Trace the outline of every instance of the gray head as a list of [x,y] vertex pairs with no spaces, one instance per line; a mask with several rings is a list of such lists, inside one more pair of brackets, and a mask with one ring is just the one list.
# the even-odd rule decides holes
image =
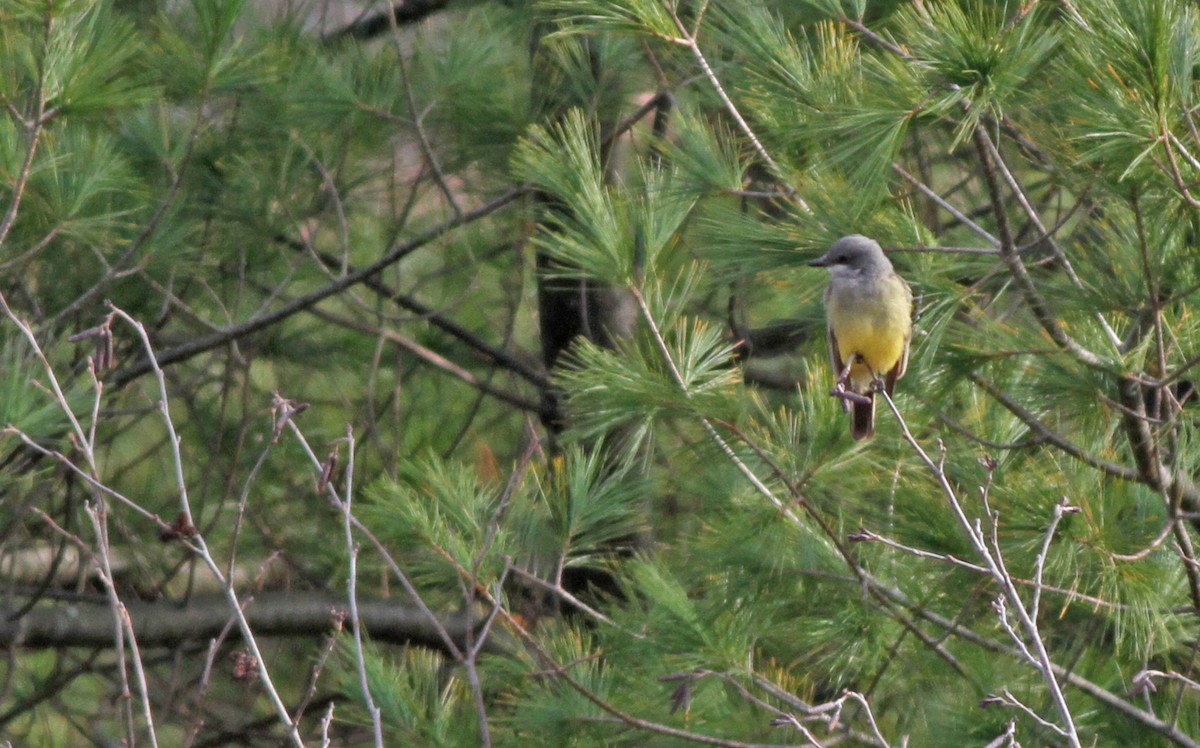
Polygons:
[[827,268],[834,277],[857,277],[886,274],[892,270],[892,265],[877,242],[863,235],[855,234],[838,239],[823,256],[808,263],[811,266]]

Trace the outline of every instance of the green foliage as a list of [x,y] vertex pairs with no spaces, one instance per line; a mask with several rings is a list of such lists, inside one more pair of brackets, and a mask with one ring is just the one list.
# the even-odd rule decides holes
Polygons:
[[702,324],[684,322],[677,327],[668,346],[673,366],[664,364],[653,342],[644,340],[637,350],[626,351],[624,355],[587,344],[576,345],[571,360],[561,375],[561,382],[569,394],[575,438],[591,439],[616,429],[626,429],[627,449],[633,450],[650,438],[657,422],[669,417],[685,417],[711,413],[723,405],[738,380],[737,371],[729,366],[731,351],[716,329]]
[[641,510],[648,486],[640,484],[631,464],[614,471],[606,462],[607,452],[598,448],[586,454],[574,446],[564,456],[560,468],[547,477],[547,485],[538,492],[547,514],[540,522],[530,522],[526,535],[534,542],[553,541],[557,558],[563,566],[587,564],[596,558],[612,554],[614,544],[625,542],[646,530]]
[[[603,712],[583,695],[555,679],[546,677],[528,677],[528,671],[537,673],[542,664],[529,657],[513,680],[514,686],[506,701],[513,707],[508,723],[516,740],[545,741],[559,745],[586,745],[594,741],[605,739],[612,731],[601,723]],[[542,642],[549,657],[554,661],[574,663],[570,673],[572,678],[593,693],[609,695],[612,689],[612,674],[604,663],[590,656],[595,651],[596,641],[586,632],[572,627],[551,623],[543,633]]]
[[[0,1],[0,294],[39,342],[34,351],[8,316],[0,320],[0,557],[15,631],[0,735],[17,745],[147,743],[153,720],[158,742],[278,744],[287,731],[230,636],[154,641],[158,615],[186,625],[184,599],[233,612],[201,557],[208,548],[247,613],[276,596],[323,596],[321,616],[262,630],[257,643],[291,723],[298,704],[334,704],[327,728],[315,706],[296,718],[305,743],[368,744],[375,727],[360,685],[359,656],[387,745],[565,745],[804,744],[790,714],[828,744],[990,745],[1011,728],[1022,745],[1189,745],[1200,732],[1196,644],[1200,449],[1193,382],[1200,343],[1198,12],[1184,0],[1078,0],[1053,6],[966,0],[924,2],[571,0],[453,2],[368,34],[313,9],[270,18],[246,2],[136,3]],[[875,439],[854,442],[830,367],[821,301],[828,274],[804,265],[850,232],[876,237],[918,298],[909,366],[890,403],[877,394]],[[113,638],[108,590],[95,569],[105,553],[134,622],[151,694],[96,645]],[[131,327],[114,322],[110,367],[88,368],[107,354],[108,300],[143,323],[159,358],[178,443],[167,437],[158,382]],[[71,605],[104,611],[102,637],[47,645],[31,633]],[[373,613],[361,654],[348,636],[331,639],[327,595],[343,601],[353,569],[357,599]],[[55,370],[86,440],[49,396],[42,355]],[[178,478],[186,484],[196,535],[179,513]],[[357,523],[346,548],[340,501],[349,499]],[[552,352],[544,331],[587,332]],[[319,481],[293,425],[328,471]],[[1033,639],[1060,670],[1048,679]],[[1130,694],[1151,670],[1156,689]],[[1008,691],[1022,706],[991,703]]]
[[464,28],[447,39],[427,39],[415,60],[413,88],[422,94],[437,92],[437,97],[428,103],[417,102],[427,110],[413,114],[428,117],[432,129],[438,132],[444,158],[449,160],[448,168],[460,168],[481,160],[488,169],[503,172],[513,146],[524,133],[530,117],[530,90],[510,85],[511,80],[529,77],[529,64],[521,38],[525,17],[491,17],[479,12],[464,19]]
[[1092,43],[1070,46],[1072,53],[1065,58],[1061,74],[1078,87],[1077,109],[1069,121],[1074,126],[1072,134],[1081,142],[1082,155],[1122,181],[1141,166],[1139,177],[1149,179],[1156,171],[1146,161],[1154,152],[1158,135],[1185,126],[1180,116],[1195,100],[1195,69],[1200,49],[1196,41],[1197,18],[1193,8],[1182,3],[1158,2],[1128,6],[1121,3],[1096,2],[1092,5],[1095,21]]
[[550,473],[509,484],[500,494],[497,487],[481,486],[469,468],[432,459],[406,464],[397,480],[385,479],[367,489],[370,504],[363,513],[377,522],[390,546],[416,550],[408,566],[417,579],[434,587],[453,588],[459,575],[469,569],[486,585],[503,578],[505,559],[516,556],[526,569],[555,580],[568,567],[602,567],[646,528],[642,512],[648,487],[640,481],[632,463],[616,467],[609,464],[607,451],[599,448],[586,451],[573,446],[558,460]]
[[[9,338],[0,352],[0,360],[3,364],[0,370],[0,424],[10,425],[35,439],[53,438],[70,427],[65,415],[38,384],[44,380],[44,369],[30,356],[26,346]],[[80,393],[71,399],[77,410],[85,403]],[[7,436],[5,440],[11,442],[13,436]]]
[[31,81],[42,75],[40,85],[49,107],[62,109],[65,114],[81,114],[120,107],[134,106],[150,99],[155,92],[147,84],[146,77],[134,63],[143,51],[136,37],[133,24],[112,15],[107,3],[96,3],[87,11],[65,15],[60,22],[54,24],[44,49],[45,57],[36,68],[26,71]]
[[235,27],[243,12],[243,3],[239,0],[225,0],[221,2],[193,2],[184,14],[167,19],[158,38],[154,56],[168,77],[170,92],[185,96],[200,91],[211,94],[247,91],[254,85],[270,79],[275,72],[250,50],[242,32]]
[[928,104],[924,108],[936,116],[952,114],[955,109],[966,108],[966,116],[961,119],[951,148],[957,146],[978,126],[985,115],[1003,117],[1012,100],[1019,98],[1032,76],[1036,74],[1057,46],[1058,36],[1038,9],[1029,12],[1021,11],[1011,19],[1004,6],[976,3],[943,2],[927,6],[911,6],[896,16],[897,31],[906,39],[914,57],[927,72]]
[[674,10],[652,0],[618,0],[608,3],[597,3],[586,0],[539,0],[538,7],[562,20],[567,27],[567,33],[573,33],[580,27],[596,31],[612,31],[620,33],[649,33],[668,39],[678,38],[680,32],[672,17]]
[[[380,710],[385,737],[390,741],[431,746],[462,746],[478,740],[478,735],[473,729],[471,692],[468,685],[457,677],[445,678],[445,658],[427,650],[406,648],[396,657],[391,657],[377,647],[371,646],[365,649],[364,656],[367,686]],[[357,702],[363,698],[352,642],[342,638],[339,642],[341,689],[346,699]]]
[[632,236],[623,215],[619,216],[611,194],[605,184],[600,160],[598,136],[581,111],[569,112],[563,123],[550,131],[535,127],[532,136],[520,145],[515,156],[517,176],[534,182],[536,186],[567,201],[566,211],[555,217],[554,236],[543,241],[540,248],[578,263],[582,272],[605,279],[618,281],[632,278],[635,270]]
[[[412,560],[412,571],[417,579],[434,587],[451,588],[462,570],[475,568],[478,550],[483,548],[491,519],[498,509],[498,493],[478,485],[469,467],[449,464],[435,459],[405,465],[405,472],[396,481],[386,480],[372,486],[367,493],[372,502],[368,516],[386,521],[377,523],[385,527],[390,546],[420,550]],[[498,549],[489,555],[486,575],[490,578],[498,574],[497,564],[501,563]],[[433,549],[432,555],[424,549]]]
[[516,174],[562,202],[562,209],[545,216],[546,231],[534,239],[538,249],[562,262],[555,273],[561,277],[587,277],[624,285],[635,283],[647,274],[670,271],[677,263],[679,234],[698,196],[681,183],[676,174],[644,166],[636,176],[641,178],[626,187],[610,188],[606,183],[597,134],[579,110],[569,111],[562,125],[548,131],[535,127],[532,136],[519,145],[516,155]]
[[113,143],[103,135],[70,130],[58,142],[48,143],[44,153],[44,164],[31,181],[30,206],[44,225],[25,227],[30,231],[45,231],[52,228],[65,238],[83,241],[101,242],[114,235],[114,229],[124,226],[129,213],[140,207],[139,195],[126,193],[130,180],[129,167]]
[[681,110],[674,119],[674,126],[678,139],[664,144],[665,158],[677,166],[688,179],[694,180],[694,186],[686,183],[680,188],[698,193],[723,190],[732,191],[742,188],[745,165],[732,132],[719,122],[711,124],[705,121],[696,113]]

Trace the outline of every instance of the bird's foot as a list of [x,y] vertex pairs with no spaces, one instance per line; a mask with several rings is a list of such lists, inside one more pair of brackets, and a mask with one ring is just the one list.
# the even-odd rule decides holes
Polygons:
[[871,397],[850,390],[850,377],[853,366],[859,358],[857,354],[853,354],[843,368],[829,393],[833,397],[842,400],[846,410],[850,409],[849,403],[868,404],[872,401]]
[[861,404],[868,404],[873,401],[870,397],[852,391],[846,388],[846,383],[839,381],[829,392],[830,396],[835,397],[844,401]]

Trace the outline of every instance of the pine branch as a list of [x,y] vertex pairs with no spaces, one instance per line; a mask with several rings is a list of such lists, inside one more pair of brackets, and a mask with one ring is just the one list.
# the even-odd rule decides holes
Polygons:
[[1001,256],[1038,322],[1054,342],[1087,366],[1104,371],[1110,370],[1111,364],[1073,339],[1063,328],[1029,274],[1017,249],[1009,223],[1006,208],[1003,201],[997,167],[993,154],[994,146],[984,128],[975,128],[974,139],[979,159],[982,166],[992,207],[992,213],[997,223],[1000,242]]
[[[542,372],[511,353],[496,347],[444,314],[423,303],[416,298],[386,284],[376,276],[365,278],[363,285],[381,298],[388,300],[401,308],[418,315],[425,321],[447,333],[474,350],[485,360],[512,371],[540,389],[551,387],[550,379]],[[326,252],[315,252],[315,255],[328,270],[354,274],[359,270],[353,265],[343,265],[340,259]],[[280,235],[277,240],[298,251],[308,251],[302,243]]]
[[[395,246],[378,260],[352,273],[344,275],[316,290],[299,297],[275,310],[228,327],[220,331],[157,353],[158,364],[164,367],[185,361],[197,355],[220,347],[267,328],[313,306],[323,300],[361,283],[376,275],[418,249],[436,240],[451,230],[483,218],[509,205],[528,192],[530,187],[521,184],[482,205],[434,227],[405,242]],[[119,387],[151,371],[151,362],[144,359],[115,374],[112,385]]]
[[[113,642],[113,620],[111,608],[102,599],[94,602],[42,602],[19,620],[0,619],[0,646],[45,649],[64,647],[111,647]],[[215,638],[226,629],[231,616],[224,595],[209,594],[192,598],[183,605],[171,600],[125,602],[137,641],[140,647],[173,647],[190,642],[202,642]],[[318,637],[334,631],[336,613],[346,608],[346,596],[315,592],[269,592],[246,598],[245,617],[257,637]],[[358,598],[358,617],[372,640],[400,644],[417,644],[443,651],[444,647],[436,626],[421,610],[396,598],[368,599]],[[467,630],[480,624],[457,615],[439,619],[439,623],[461,647],[466,642]],[[483,645],[484,651],[496,653],[506,648],[494,634]],[[238,637],[235,626],[229,636]]]
[[386,33],[395,25],[407,25],[416,23],[439,11],[446,9],[450,4],[450,0],[404,0],[395,4],[389,13],[376,13],[361,17],[343,28],[326,35],[325,42],[332,42],[347,38],[366,41]]

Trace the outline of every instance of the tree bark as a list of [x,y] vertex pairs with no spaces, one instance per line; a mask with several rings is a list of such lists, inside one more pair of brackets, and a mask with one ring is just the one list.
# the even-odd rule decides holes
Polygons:
[[[113,641],[113,614],[106,602],[53,602],[42,603],[17,620],[0,620],[0,647],[40,648],[109,646]],[[170,601],[129,601],[125,603],[140,647],[173,646],[186,642],[216,638],[226,627],[231,617],[226,599],[221,595],[198,596],[182,606]],[[347,610],[346,598],[322,593],[269,592],[247,599],[245,614],[256,637],[320,636],[335,629],[335,613]],[[365,630],[374,641],[415,644],[442,649],[436,626],[443,626],[457,643],[465,642],[467,626],[480,624],[456,613],[435,622],[400,599],[358,599],[358,611]],[[493,630],[484,649],[493,652],[503,651],[504,647]],[[228,635],[233,640],[239,638],[237,627],[230,628]]]

